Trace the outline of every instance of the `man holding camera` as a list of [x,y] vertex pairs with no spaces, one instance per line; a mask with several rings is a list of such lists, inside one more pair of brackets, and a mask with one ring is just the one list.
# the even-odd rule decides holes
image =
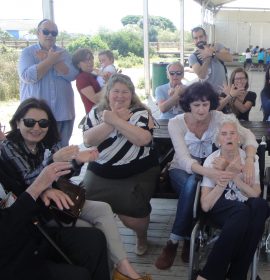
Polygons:
[[195,52],[189,56],[189,63],[193,70],[197,75],[200,80],[204,81],[208,81],[214,88],[219,94],[225,82],[227,85],[227,70],[224,62],[232,62],[232,56],[226,48],[222,44],[216,43],[212,45],[207,43],[207,36],[205,30],[201,27],[196,27],[192,29],[192,37],[195,44],[197,48]]

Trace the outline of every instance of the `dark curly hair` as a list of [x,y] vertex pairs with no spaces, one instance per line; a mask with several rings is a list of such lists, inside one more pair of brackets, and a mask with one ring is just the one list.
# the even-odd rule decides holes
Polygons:
[[26,114],[30,109],[38,109],[44,111],[48,115],[48,119],[50,123],[49,126],[48,130],[46,135],[42,141],[46,148],[50,148],[58,142],[60,141],[60,137],[57,126],[57,123],[51,110],[45,100],[41,100],[34,98],[30,98],[25,100],[19,105],[10,122],[11,131],[7,134],[6,138],[16,143],[18,143],[24,140],[20,132],[21,131],[17,129],[17,122],[19,122]]
[[186,88],[180,99],[180,105],[182,108],[184,112],[190,112],[190,104],[195,101],[210,101],[210,110],[216,110],[219,104],[219,98],[218,94],[208,82],[195,82]]

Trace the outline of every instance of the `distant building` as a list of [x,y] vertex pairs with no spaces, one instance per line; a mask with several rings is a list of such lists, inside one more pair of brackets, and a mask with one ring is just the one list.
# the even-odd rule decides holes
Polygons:
[[39,21],[38,19],[0,19],[0,29],[7,32],[15,39],[22,39],[26,40],[37,39],[36,35],[32,34],[28,34],[30,33],[28,32],[36,27]]

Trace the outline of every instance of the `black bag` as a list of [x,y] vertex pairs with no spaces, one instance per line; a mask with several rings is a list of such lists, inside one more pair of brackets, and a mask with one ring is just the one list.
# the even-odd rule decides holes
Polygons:
[[56,188],[62,191],[68,195],[71,199],[73,201],[74,205],[67,209],[60,210],[54,202],[51,203],[50,208],[52,214],[57,223],[61,225],[61,223],[70,224],[71,222],[73,226],[74,226],[77,220],[80,215],[85,202],[85,192],[86,194],[85,188],[84,188],[73,183],[69,180],[65,178],[60,177],[54,186]]

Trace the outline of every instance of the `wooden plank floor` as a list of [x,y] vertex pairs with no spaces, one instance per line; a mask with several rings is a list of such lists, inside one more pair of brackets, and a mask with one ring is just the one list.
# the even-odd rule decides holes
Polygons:
[[[174,199],[151,199],[152,211],[150,224],[148,232],[149,248],[145,256],[138,256],[134,253],[135,241],[135,237],[133,232],[123,226],[121,222],[117,219],[119,230],[127,252],[129,259],[139,272],[145,272],[151,274],[154,280],[166,280],[187,279],[188,265],[182,262],[180,256],[182,246],[179,246],[176,258],[173,266],[169,269],[164,271],[162,270],[158,270],[154,265],[155,260],[160,253],[169,236],[174,219],[177,201]],[[261,279],[266,280],[270,279],[270,262],[267,261],[267,257],[265,254],[261,253],[260,259],[258,267]]]

